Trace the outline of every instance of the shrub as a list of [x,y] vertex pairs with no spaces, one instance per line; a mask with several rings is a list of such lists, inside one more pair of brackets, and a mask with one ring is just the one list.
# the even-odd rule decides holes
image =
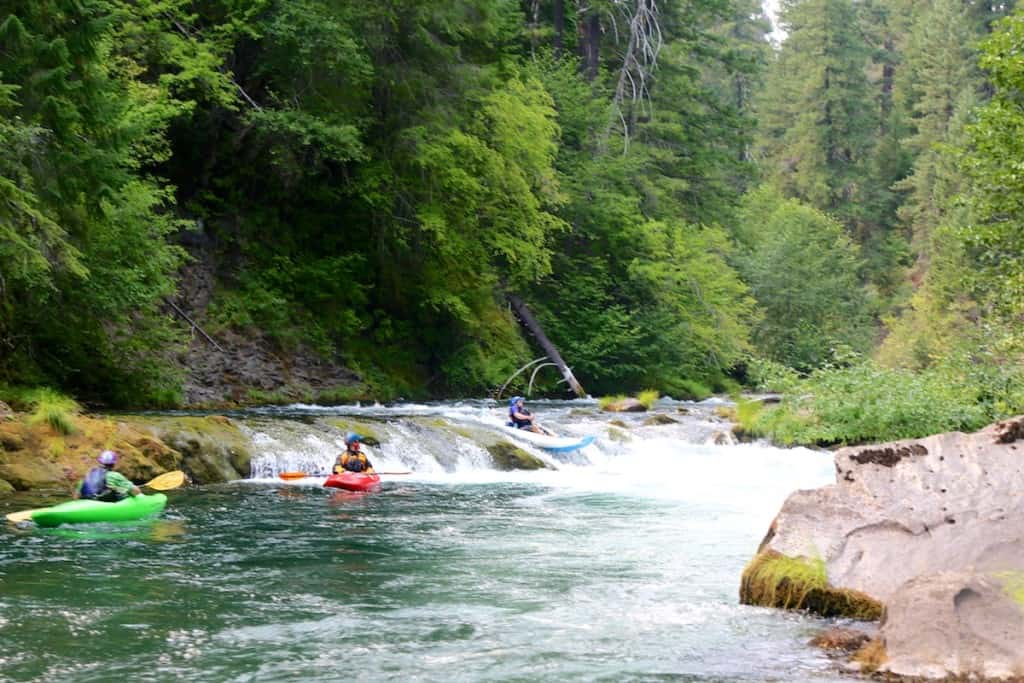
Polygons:
[[624,395],[620,394],[618,395],[601,397],[598,402],[599,408],[602,410],[604,410],[614,403],[621,401],[628,397]]
[[27,397],[32,407],[32,414],[29,419],[29,424],[46,423],[60,434],[67,435],[75,433],[77,429],[74,423],[74,417],[80,413],[81,407],[72,399],[49,388],[42,388],[28,392]]
[[648,410],[651,409],[655,402],[659,399],[660,395],[657,390],[650,389],[641,391],[637,394],[636,399],[645,406]]
[[[833,445],[914,438],[952,430],[971,431],[1020,411],[1024,406],[1020,388],[1021,370],[1004,367],[997,372],[959,358],[918,373],[885,368],[870,360],[843,367],[825,367],[802,379],[776,371],[775,378],[787,392],[780,406],[757,412],[745,407],[741,425],[750,432],[784,444]],[[779,369],[766,366],[770,372]]]

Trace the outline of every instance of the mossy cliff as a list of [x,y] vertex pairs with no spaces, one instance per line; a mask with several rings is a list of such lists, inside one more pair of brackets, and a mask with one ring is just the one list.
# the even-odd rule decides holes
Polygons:
[[197,417],[161,417],[78,415],[67,415],[68,424],[59,429],[47,422],[34,421],[24,414],[12,413],[0,422],[0,495],[14,491],[69,489],[95,464],[99,451],[110,449],[120,453],[118,469],[133,481],[142,482],[168,471],[182,469],[197,483],[220,482],[247,476],[249,472],[250,444],[243,432],[229,419],[219,416]]

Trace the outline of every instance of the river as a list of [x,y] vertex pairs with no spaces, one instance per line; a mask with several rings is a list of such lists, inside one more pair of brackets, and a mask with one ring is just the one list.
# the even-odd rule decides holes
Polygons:
[[[643,427],[644,416],[621,416],[626,426],[613,429],[590,401],[531,403],[545,424],[563,434],[598,435],[596,443],[568,457],[530,450],[558,469],[506,472],[494,470],[478,436],[492,429],[502,409],[487,400],[456,403],[338,408],[303,406],[247,411],[236,415],[258,447],[251,480],[173,491],[160,519],[123,525],[3,529],[0,545],[0,681],[757,681],[842,681],[831,662],[806,642],[830,622],[804,615],[738,605],[738,579],[788,492],[832,482],[834,469],[828,454],[752,444],[712,445],[727,428],[714,415],[715,401],[698,404],[660,401],[656,409],[677,422]],[[275,475],[284,470],[326,471],[338,449],[345,419],[372,425],[382,443],[367,450],[379,470],[413,472],[386,477],[382,491],[364,495],[324,489],[316,479],[283,482]]]

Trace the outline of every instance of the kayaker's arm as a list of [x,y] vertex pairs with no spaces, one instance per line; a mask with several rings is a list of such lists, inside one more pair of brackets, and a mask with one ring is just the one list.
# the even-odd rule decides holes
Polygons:
[[106,483],[109,488],[123,495],[137,496],[141,494],[141,490],[119,472],[113,471],[109,471],[106,476]]

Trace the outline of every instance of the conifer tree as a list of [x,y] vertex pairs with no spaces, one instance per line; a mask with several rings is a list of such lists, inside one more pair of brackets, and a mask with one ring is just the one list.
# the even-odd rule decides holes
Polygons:
[[838,217],[863,243],[873,228],[865,199],[872,197],[870,167],[880,120],[866,72],[871,52],[862,35],[863,24],[856,4],[848,0],[788,0],[782,4],[780,19],[788,34],[770,71],[759,109],[761,116],[759,150],[765,175],[787,194]]

